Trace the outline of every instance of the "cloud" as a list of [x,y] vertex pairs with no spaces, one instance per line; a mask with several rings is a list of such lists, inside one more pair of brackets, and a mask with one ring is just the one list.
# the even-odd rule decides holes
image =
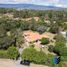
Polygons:
[[7,3],[12,4],[26,3],[31,4],[44,5],[49,5],[62,6],[67,6],[67,0],[0,0],[0,5],[2,3],[9,4]]
[[59,0],[35,0],[37,1],[33,3],[44,4],[54,4],[59,3]]
[[29,3],[33,1],[31,0],[0,0],[0,3],[7,3],[5,4],[11,3],[15,3],[13,4],[20,3]]
[[12,2],[17,3],[28,3],[32,0],[12,0]]
[[0,3],[31,3],[29,2],[36,3],[56,3],[60,0],[0,0]]

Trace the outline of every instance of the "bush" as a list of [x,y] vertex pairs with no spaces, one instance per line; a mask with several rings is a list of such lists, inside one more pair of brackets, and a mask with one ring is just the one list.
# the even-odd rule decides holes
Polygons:
[[60,55],[63,56],[67,56],[67,47],[63,47],[60,52]]
[[46,26],[42,25],[37,25],[36,27],[36,31],[40,33],[41,34],[45,32],[46,30]]
[[46,54],[45,54],[41,51],[39,52],[35,50],[36,49],[29,47],[31,48],[27,48],[23,51],[22,56],[23,61],[24,60],[28,60],[35,63],[40,64],[45,64],[47,58],[45,57],[47,57]]
[[49,43],[49,40],[47,38],[42,38],[40,41],[42,42],[40,43],[44,45]]
[[39,53],[38,51],[34,58],[34,63],[39,64],[45,64],[47,60],[47,56],[44,52],[40,51]]
[[54,64],[54,60],[53,62],[55,55],[51,54],[48,54],[47,56],[48,58],[46,64],[50,67],[58,67]]
[[3,50],[0,50],[0,58],[10,58],[8,56],[7,51]]
[[17,58],[19,54],[17,49],[15,48],[17,47],[12,46],[8,48],[7,52],[9,56],[10,59],[17,59]]
[[49,30],[50,32],[55,34],[58,33],[59,29],[59,28],[58,24],[54,23],[56,24],[52,23]]
[[57,41],[55,42],[62,42],[66,43],[66,39],[64,38],[62,34],[58,34],[53,38]]
[[24,50],[22,56],[23,61],[24,60],[28,60],[32,62],[34,59],[36,53],[37,53],[35,49],[33,48],[28,48]]
[[63,47],[65,47],[65,44],[62,42],[56,42],[54,48],[54,52],[58,54],[60,54],[60,52],[61,52]]
[[53,52],[54,48],[54,46],[53,45],[49,45],[49,49],[47,49],[51,52]]

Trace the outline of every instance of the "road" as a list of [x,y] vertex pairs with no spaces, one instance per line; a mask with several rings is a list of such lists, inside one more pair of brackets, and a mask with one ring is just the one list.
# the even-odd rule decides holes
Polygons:
[[15,61],[8,59],[0,59],[0,67],[29,67],[27,66],[21,65],[17,62],[19,61]]
[[20,61],[16,61],[8,59],[0,59],[0,67],[49,67],[44,65],[32,64],[32,62],[30,66],[19,65],[21,64],[17,63]]

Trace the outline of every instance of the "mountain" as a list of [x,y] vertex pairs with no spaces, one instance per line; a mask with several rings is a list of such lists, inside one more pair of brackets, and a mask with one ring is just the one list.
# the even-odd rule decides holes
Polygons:
[[0,8],[10,8],[23,9],[29,9],[42,10],[59,10],[64,9],[64,8],[52,6],[44,6],[40,5],[28,4],[0,4]]

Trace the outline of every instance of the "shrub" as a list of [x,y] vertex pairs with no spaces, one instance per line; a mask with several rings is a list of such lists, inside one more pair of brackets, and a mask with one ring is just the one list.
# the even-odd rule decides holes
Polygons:
[[39,53],[38,51],[34,58],[34,63],[39,64],[45,64],[47,60],[47,56],[44,52],[40,51]]
[[48,58],[46,64],[50,66],[48,67],[54,67],[55,66],[53,60],[54,57],[56,57],[52,54],[48,54],[47,56]]
[[57,41],[55,42],[64,42],[65,44],[66,40],[65,38],[64,38],[62,34],[58,34],[53,38]]
[[8,48],[7,52],[9,56],[10,59],[17,59],[17,58],[19,54],[17,48],[13,46],[12,46]]
[[36,53],[37,53],[35,49],[33,48],[28,48],[24,50],[22,56],[23,61],[24,60],[28,60],[32,62],[34,59]]
[[58,24],[54,23],[56,24],[52,23],[49,30],[50,32],[55,34],[58,33],[59,29],[59,28]]
[[54,48],[54,46],[53,45],[49,45],[49,49],[47,49],[51,52],[53,52]]
[[67,47],[63,47],[60,52],[60,55],[63,56],[67,56]]
[[42,42],[40,43],[44,45],[49,43],[49,40],[48,39],[43,37],[40,41]]
[[46,30],[46,26],[42,25],[37,25],[36,30],[38,32],[41,34],[45,32]]
[[54,48],[54,52],[58,54],[60,54],[60,52],[61,52],[63,47],[65,47],[65,44],[62,42],[56,42]]
[[8,56],[7,51],[3,50],[0,50],[0,58],[10,58]]
[[27,48],[23,51],[22,56],[23,61],[24,60],[28,60],[34,63],[41,64],[45,64],[47,58],[45,57],[47,57],[46,54],[45,54],[41,51],[39,52],[35,50],[36,49],[29,47],[31,48]]

